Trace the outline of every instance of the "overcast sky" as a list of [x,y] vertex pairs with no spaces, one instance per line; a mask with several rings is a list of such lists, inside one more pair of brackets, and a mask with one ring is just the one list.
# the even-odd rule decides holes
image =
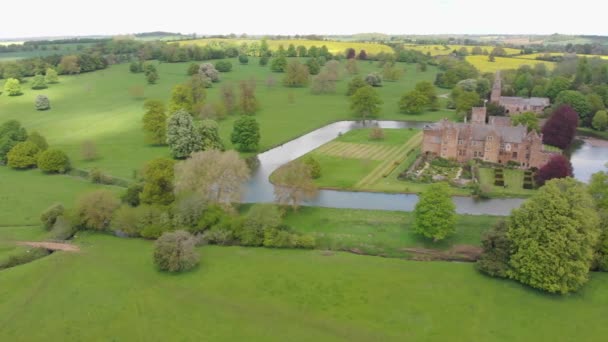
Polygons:
[[605,20],[606,9],[600,0],[576,0],[563,5],[558,1],[540,0],[485,0],[429,0],[415,1],[391,0],[356,1],[308,0],[300,1],[240,0],[206,1],[201,0],[141,1],[117,0],[92,1],[74,0],[15,0],[0,3],[0,38],[48,36],[97,35],[120,34],[156,31],[207,34],[247,33],[252,34],[348,34],[366,32],[379,32],[391,34],[429,34],[452,33],[472,34],[489,33],[520,34],[549,34],[554,33],[608,35],[608,27]]

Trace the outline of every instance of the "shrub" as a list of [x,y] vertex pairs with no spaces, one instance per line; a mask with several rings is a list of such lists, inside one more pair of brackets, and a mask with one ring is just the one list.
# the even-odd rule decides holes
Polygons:
[[119,209],[115,211],[112,220],[112,226],[113,230],[118,231],[127,235],[128,236],[139,236],[142,229],[143,229],[140,218],[140,212],[139,208],[135,208],[128,205],[122,205]]
[[55,203],[42,212],[40,218],[44,228],[49,231],[56,224],[57,218],[63,215],[65,211],[65,209],[63,205],[59,203]]
[[294,235],[285,230],[283,230],[276,228],[268,228],[264,230],[264,239],[263,243],[264,247],[286,248],[295,247],[294,239]]
[[25,252],[15,255],[9,256],[7,260],[3,262],[0,262],[0,270],[9,268],[28,263],[46,256],[50,254],[50,252],[43,248],[33,248]]
[[111,176],[105,174],[101,169],[97,168],[93,168],[89,173],[89,178],[92,183],[101,184],[112,184],[112,180]]
[[86,194],[79,199],[76,204],[76,214],[78,218],[78,222],[80,226],[86,229],[101,230],[107,229],[114,213],[120,206],[120,200],[111,192],[109,190],[101,189]]
[[14,78],[10,78],[8,79],[7,79],[4,85],[4,92],[9,96],[17,96],[22,94],[19,80]]
[[63,151],[56,149],[50,149],[41,153],[38,157],[38,166],[43,172],[52,173],[63,173],[67,172],[70,168],[70,162],[68,157]]
[[48,149],[48,144],[45,138],[36,131],[32,131],[28,136],[26,140],[31,142],[35,144],[41,150],[39,151],[44,151]]
[[261,246],[265,240],[265,230],[277,228],[281,223],[281,214],[276,206],[267,204],[257,204],[252,206],[245,217],[244,226],[239,237],[243,245],[254,246]]
[[88,140],[81,143],[81,155],[83,160],[87,161],[91,161],[96,159],[99,157],[95,143],[92,141]]
[[248,56],[243,54],[239,55],[238,59],[240,64],[244,64],[242,65],[248,64],[249,60]]
[[199,65],[196,63],[191,63],[188,68],[187,71],[187,75],[190,76],[197,74],[199,70]]
[[189,270],[198,265],[200,257],[195,248],[195,239],[191,234],[185,231],[180,230],[175,232],[165,233],[156,241],[154,252],[154,261],[157,267],[162,271],[175,272],[180,272]]
[[507,236],[508,227],[505,221],[501,220],[492,228],[483,235],[482,240],[483,253],[478,261],[476,265],[478,270],[491,276],[506,278],[509,267],[510,250],[511,244]]
[[230,72],[232,69],[232,64],[230,61],[224,60],[222,60],[215,63],[215,68],[220,72]]
[[39,89],[43,89],[47,88],[47,87],[44,75],[37,74],[39,75],[35,75],[32,80],[31,89],[37,90]]
[[312,156],[308,156],[308,157],[304,159],[304,163],[310,168],[312,179],[317,179],[321,177],[322,171],[320,163]]
[[365,82],[369,85],[373,87],[381,87],[382,85],[382,79],[381,77],[378,73],[372,72],[365,77]]
[[259,61],[259,65],[261,66],[265,66],[267,65],[269,61],[269,57],[265,56],[261,56],[263,57],[260,57]]
[[37,163],[38,153],[39,155],[40,150],[38,146],[32,142],[28,141],[17,143],[8,153],[7,156],[7,165],[12,168],[19,169],[25,169],[35,167]]
[[310,249],[314,249],[316,246],[316,240],[314,236],[310,235],[300,235],[298,236],[294,236],[294,241],[295,247],[299,248]]
[[134,183],[129,185],[129,186],[121,196],[121,200],[124,204],[125,203],[134,207],[138,206],[140,203],[140,193],[141,193],[143,189],[143,185],[140,183]]
[[57,83],[59,82],[57,73],[54,69],[50,68],[49,67],[46,71],[45,78],[46,83],[53,84],[53,83]]

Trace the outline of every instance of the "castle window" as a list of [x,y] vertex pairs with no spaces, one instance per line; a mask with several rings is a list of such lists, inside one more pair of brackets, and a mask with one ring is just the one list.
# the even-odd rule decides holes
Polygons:
[[465,156],[466,155],[466,151],[464,150],[459,150],[459,156]]
[[458,141],[458,145],[463,145],[464,144],[464,140],[460,139]]
[[512,154],[512,158],[517,158],[518,157],[518,153],[517,152],[513,152]]
[[491,136],[487,136],[486,139],[488,141],[492,141],[493,139],[493,137]]

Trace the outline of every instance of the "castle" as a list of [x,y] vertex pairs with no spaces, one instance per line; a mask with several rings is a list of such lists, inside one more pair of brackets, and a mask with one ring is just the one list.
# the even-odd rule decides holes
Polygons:
[[423,153],[435,155],[448,159],[453,159],[459,162],[465,162],[472,159],[477,159],[492,163],[505,164],[509,162],[514,162],[525,168],[539,168],[548,162],[553,153],[543,150],[542,135],[533,130],[529,133],[526,127],[521,125],[513,126],[509,117],[487,117],[486,107],[474,107],[472,111],[472,118],[470,123],[457,123],[444,119],[436,123],[425,126],[423,133],[423,140],[422,149]]
[[497,104],[504,107],[507,115],[517,114],[525,112],[533,112],[541,115],[546,107],[550,106],[550,100],[547,98],[533,97],[529,98],[517,97],[510,97],[502,96],[502,82],[500,72],[497,70],[491,93],[490,102]]

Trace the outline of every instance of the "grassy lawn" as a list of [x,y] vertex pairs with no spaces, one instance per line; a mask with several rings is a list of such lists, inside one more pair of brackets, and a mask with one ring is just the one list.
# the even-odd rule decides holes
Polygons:
[[[144,143],[141,125],[143,99],[134,99],[128,91],[135,86],[143,87],[145,97],[168,100],[173,86],[187,80],[186,70],[189,63],[162,63],[157,65],[160,78],[156,85],[147,85],[143,74],[131,74],[127,64],[114,65],[105,70],[73,76],[60,76],[60,84],[55,84],[44,90],[31,90],[27,84],[22,85],[24,95],[16,97],[0,96],[0,122],[11,119],[17,119],[29,130],[36,130],[45,136],[51,145],[66,151],[76,167],[87,169],[98,167],[114,176],[128,178],[147,161],[155,157],[169,155],[167,147],[152,147]],[[345,73],[337,84],[337,93],[328,95],[313,95],[308,88],[287,88],[280,85],[283,74],[270,72],[269,67],[259,67],[257,58],[250,58],[250,65],[241,65],[233,58],[233,71],[221,74],[222,82],[207,91],[207,101],[217,102],[222,83],[237,83],[241,80],[254,78],[258,81],[257,96],[262,109],[255,115],[260,124],[261,136],[260,150],[265,150],[334,121],[354,118],[349,108],[349,98],[345,95],[347,84],[351,77]],[[413,64],[398,64],[407,70],[402,80],[395,82],[385,82],[383,87],[377,89],[384,103],[380,119],[436,121],[444,117],[454,117],[453,111],[443,110],[416,115],[407,115],[399,112],[398,101],[404,92],[412,89],[418,81],[433,81],[437,72],[437,68],[431,67],[425,72],[419,72]],[[91,162],[82,161],[80,147],[83,140],[93,140],[96,144],[101,158]],[[39,112],[34,109],[34,100],[37,94],[49,95],[52,107],[51,111]],[[227,147],[231,147],[229,139],[235,117],[230,117],[220,122],[220,133]],[[370,72],[380,70],[375,62],[359,62],[360,74],[364,76]],[[271,76],[278,84],[273,87],[267,87],[266,82]],[[290,103],[289,94],[293,95],[294,102]]]
[[359,180],[363,178],[379,166],[381,162],[373,160],[345,158],[313,153],[315,159],[320,163],[322,170],[322,175],[314,182],[320,187],[325,188],[352,189]]
[[608,326],[602,323],[608,306],[608,274],[594,273],[590,282],[578,294],[562,297],[545,295],[510,281],[489,278],[480,274],[469,263],[413,262],[341,253],[232,247],[202,247],[201,265],[191,272],[176,276],[157,272],[152,263],[152,242],[119,238],[103,235],[80,234],[78,241],[83,251],[75,254],[57,253],[32,263],[0,272],[0,341],[199,341],[203,340],[226,341],[242,340],[259,341],[601,341],[608,332]]
[[4,167],[0,167],[0,230],[7,226],[32,225],[39,225],[39,214],[52,204],[58,202],[62,203],[67,207],[72,207],[78,196],[85,192],[101,188],[106,188],[116,192],[122,192],[123,188],[93,184],[85,179],[63,175],[46,175],[38,170],[17,171]]
[[494,169],[490,168],[479,168],[480,184],[483,186],[489,186],[491,189],[491,195],[498,197],[511,197],[515,196],[520,197],[525,197],[530,196],[535,193],[535,190],[525,189],[523,187],[524,171],[516,169],[503,169],[505,187],[494,185]]
[[411,230],[415,218],[412,213],[381,211],[304,207],[295,212],[289,212],[285,218],[285,223],[302,233],[311,233],[316,236],[320,249],[341,250],[359,250],[365,254],[380,255],[390,257],[409,257],[408,252],[403,248],[416,247],[445,250],[455,245],[480,245],[482,233],[491,227],[500,218],[491,216],[458,215],[455,234],[445,240],[436,243],[420,237]]
[[466,56],[466,60],[477,68],[481,72],[491,72],[493,73],[500,70],[514,69],[518,69],[520,66],[525,65],[533,66],[536,64],[545,64],[548,70],[552,70],[556,63],[551,62],[536,60],[523,59],[519,58],[501,57],[495,57],[495,62],[491,62],[488,60],[488,56],[480,55],[476,55],[474,56]]

